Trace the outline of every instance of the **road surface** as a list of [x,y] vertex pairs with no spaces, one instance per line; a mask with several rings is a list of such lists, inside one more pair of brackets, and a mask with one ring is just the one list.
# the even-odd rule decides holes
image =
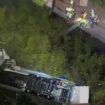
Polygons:
[[[84,29],[81,30],[83,30],[90,34],[91,34],[91,36],[99,40],[104,43],[105,43],[105,9],[102,8],[98,6],[93,5],[90,3],[89,2],[87,7],[81,7],[79,4],[79,0],[74,0],[75,4],[74,6],[76,15],[75,16],[75,20],[73,21],[78,20],[79,17],[80,19],[81,14],[81,10],[82,12],[84,8],[85,9],[87,13],[87,19],[91,18],[90,17],[91,8],[92,9],[94,9],[96,14],[99,16],[99,23],[96,27],[96,24],[92,29],[92,27]],[[65,18],[66,18],[66,13],[62,11],[55,7],[53,8],[53,12],[54,12],[60,16],[60,17]],[[70,30],[70,28],[67,30],[67,33],[70,31],[70,32],[79,26],[77,25],[73,25]],[[71,24],[72,21],[68,22]]]
[[87,33],[91,34],[91,36],[99,40],[104,43],[105,43],[105,8],[102,8],[98,6],[94,5],[93,5],[90,3],[89,2],[87,7],[81,7],[78,5],[79,1],[80,0],[75,0],[76,4],[76,8],[75,6],[76,10],[76,15],[77,13],[76,18],[76,20],[79,16],[80,18],[80,14],[83,8],[85,8],[86,11],[88,15],[87,18],[91,17],[90,16],[90,13],[91,9],[94,9],[96,13],[99,17],[100,22],[99,23],[96,27],[96,24],[92,29],[91,27],[83,30],[87,32]]

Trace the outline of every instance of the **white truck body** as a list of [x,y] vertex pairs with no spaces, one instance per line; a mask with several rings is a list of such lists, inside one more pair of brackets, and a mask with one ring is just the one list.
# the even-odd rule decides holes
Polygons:
[[89,102],[89,86],[74,86],[73,89],[72,96],[70,100],[71,100],[71,104],[88,104]]

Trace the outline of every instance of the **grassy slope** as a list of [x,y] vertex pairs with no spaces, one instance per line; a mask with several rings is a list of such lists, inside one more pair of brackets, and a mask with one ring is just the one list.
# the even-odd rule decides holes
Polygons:
[[91,2],[92,3],[100,6],[105,8],[105,0],[90,0]]
[[1,42],[5,42],[5,45],[3,45],[7,50],[10,55],[17,60],[18,64],[19,64],[25,67],[35,69],[41,70],[50,74],[55,75],[61,75],[65,74],[69,75],[65,69],[64,67],[66,58],[65,59],[65,55],[62,49],[59,45],[59,43],[60,43],[58,38],[61,34],[62,33],[61,30],[56,33],[55,31],[61,29],[66,24],[59,19],[51,21],[49,20],[48,11],[44,6],[42,0],[35,0],[33,5],[33,3],[30,1],[29,3],[29,0],[24,1],[19,0],[14,8],[14,5],[7,9],[7,7],[0,8],[0,40]]

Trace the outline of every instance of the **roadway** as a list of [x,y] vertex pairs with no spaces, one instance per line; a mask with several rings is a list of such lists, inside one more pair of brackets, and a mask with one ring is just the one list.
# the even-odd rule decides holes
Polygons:
[[[87,14],[87,19],[91,18],[90,17],[90,13],[91,9],[94,9],[96,14],[99,16],[99,20],[100,20],[98,25],[96,26],[95,24],[93,28],[91,26],[88,28],[81,29],[88,33],[93,37],[99,40],[104,43],[105,43],[105,8],[102,8],[98,6],[93,5],[89,3],[87,7],[81,7],[79,4],[79,0],[73,0],[75,1],[75,5],[74,6],[76,15],[75,16],[75,20],[73,21],[78,20],[79,17],[80,19],[81,13],[81,12],[84,8],[86,10]],[[63,12],[57,8],[55,6],[53,9],[53,13],[54,12],[60,16],[60,17],[65,18],[66,18],[66,16],[65,12]],[[67,32],[65,33],[72,32],[70,31],[75,30],[75,28],[79,27],[78,23],[73,23],[77,25],[74,25],[70,28],[66,30]],[[71,24],[72,21],[68,22]]]
[[94,28],[84,29],[87,33],[91,34],[92,37],[94,37],[104,43],[105,43],[105,29],[99,26],[94,26]]
[[105,8],[102,8],[93,4],[92,4],[89,2],[87,7],[83,7],[79,6],[79,0],[74,0],[76,4],[75,6],[76,12],[77,16],[76,14],[76,19],[80,17],[80,15],[81,11],[85,8],[86,11],[88,16],[87,17],[89,20],[90,14],[91,9],[94,9],[96,14],[99,16],[99,20],[100,20],[98,25],[95,25],[92,29],[92,27],[84,29],[83,30],[90,34],[91,34],[91,36],[99,40],[104,43],[105,43]]

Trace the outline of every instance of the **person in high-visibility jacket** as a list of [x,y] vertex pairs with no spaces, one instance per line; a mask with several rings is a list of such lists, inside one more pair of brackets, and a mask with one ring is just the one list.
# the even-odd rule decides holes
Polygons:
[[95,17],[95,13],[93,9],[91,11],[91,17],[94,18]]
[[87,19],[81,18],[80,23],[80,27],[87,27],[88,26],[88,22],[89,22]]
[[74,15],[74,8],[70,7],[67,7],[66,10],[66,16],[67,20],[71,19]]
[[97,25],[99,22],[99,17],[98,16],[92,8],[91,12],[90,21],[92,28],[94,25],[95,23]]
[[80,27],[87,27],[88,23],[87,16],[87,14],[85,10],[81,12],[80,25]]

